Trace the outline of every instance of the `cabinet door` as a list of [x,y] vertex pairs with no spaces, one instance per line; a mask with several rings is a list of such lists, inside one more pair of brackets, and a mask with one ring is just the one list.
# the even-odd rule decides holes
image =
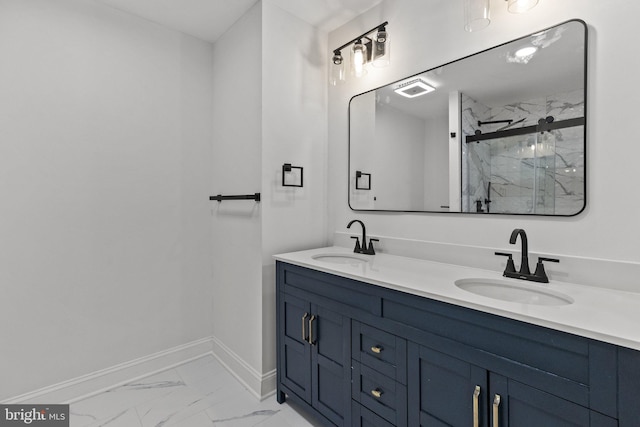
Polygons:
[[[578,405],[558,397],[496,374],[490,373],[490,406],[492,427],[579,427],[604,427],[617,426],[617,421]],[[495,397],[499,395],[499,400]]]
[[322,306],[312,304],[311,309],[314,317],[310,325],[311,361],[312,406],[325,415],[330,421],[339,426],[348,426],[351,419],[350,374],[350,319]]
[[308,325],[311,314],[311,308],[309,302],[282,292],[279,310],[281,328],[279,340],[279,374],[281,382],[299,397],[311,404],[311,347],[307,341],[309,332]]
[[487,371],[471,364],[425,347],[412,343],[408,343],[408,384],[409,426],[416,427],[443,427],[448,426],[455,427],[488,426],[487,404],[488,400],[488,382]]

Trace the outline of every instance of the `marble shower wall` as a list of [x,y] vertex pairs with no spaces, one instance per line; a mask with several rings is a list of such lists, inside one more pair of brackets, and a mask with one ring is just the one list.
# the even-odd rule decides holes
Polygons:
[[[476,212],[476,201],[480,200],[483,211],[487,210],[486,202],[488,187],[491,182],[491,203],[489,208],[492,213],[520,213],[558,215],[568,215],[578,213],[584,204],[584,130],[583,125],[546,132],[462,144],[463,159],[462,166],[463,181],[462,196],[462,209],[466,212]],[[493,108],[484,105],[462,93],[462,136],[473,135],[476,129],[481,129],[483,133],[495,132],[507,123],[478,126],[478,121],[490,121],[507,120],[522,121],[510,127],[515,128],[536,125],[541,118],[552,116],[557,121],[584,116],[584,98],[582,89]]]
[[488,141],[481,141],[477,143],[465,143],[466,135],[473,135],[478,126],[478,121],[485,121],[490,115],[492,109],[462,93],[461,96],[461,112],[462,145],[461,149],[462,157],[462,212],[476,212],[476,200],[484,201],[487,196],[487,191],[491,168],[491,159]]

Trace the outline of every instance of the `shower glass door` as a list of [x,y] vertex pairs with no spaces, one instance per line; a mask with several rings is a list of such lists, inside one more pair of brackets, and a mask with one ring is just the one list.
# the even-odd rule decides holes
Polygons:
[[467,164],[463,167],[464,175],[463,184],[466,189],[466,197],[463,201],[463,206],[467,212],[515,213],[547,215],[570,214],[584,204],[584,156],[581,148],[584,126],[578,125],[518,135],[508,136],[469,142],[463,150]]

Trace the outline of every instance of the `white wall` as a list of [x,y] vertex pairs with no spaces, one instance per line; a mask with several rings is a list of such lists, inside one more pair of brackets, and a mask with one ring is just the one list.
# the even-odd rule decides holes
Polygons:
[[365,143],[365,150],[370,150],[374,155],[370,165],[372,176],[372,194],[376,199],[372,208],[387,209],[393,206],[405,206],[409,210],[421,210],[424,203],[425,152],[427,143],[425,121],[418,117],[408,114],[390,106],[376,106],[375,119],[375,138]]
[[[371,179],[375,172],[373,168],[376,162],[377,153],[371,147],[376,144],[376,95],[375,90],[361,95],[351,100],[349,107],[350,120],[349,124],[350,162],[349,173],[349,205],[354,208],[363,209],[374,209],[376,205],[376,195],[379,189],[376,178],[375,184]],[[356,182],[356,170],[368,175],[362,177]],[[355,189],[357,183],[359,187],[370,188],[370,190]]]
[[425,128],[424,165],[424,193],[422,210],[439,211],[446,209],[440,206],[449,206],[450,177],[449,162],[449,119],[446,114],[440,117],[425,119]]
[[[329,229],[343,231],[349,219],[362,218],[371,234],[458,244],[507,248],[509,232],[515,227],[527,229],[531,249],[539,252],[639,262],[640,254],[636,247],[640,237],[637,215],[640,210],[640,197],[636,197],[636,180],[632,174],[640,154],[640,147],[630,135],[635,135],[637,86],[636,75],[640,68],[640,59],[629,50],[629,41],[637,39],[638,31],[634,21],[640,13],[640,4],[633,1],[610,2],[573,0],[558,2],[543,0],[529,13],[521,15],[508,14],[504,0],[492,0],[492,24],[480,32],[468,33],[463,30],[463,12],[461,2],[446,0],[427,2],[416,0],[388,0],[330,34],[327,58],[333,49],[358,34],[386,20],[392,43],[392,65],[385,69],[373,71],[359,81],[353,79],[343,86],[331,87],[329,93],[329,160],[333,172],[329,177]],[[467,216],[460,214],[365,214],[350,211],[345,200],[347,193],[347,101],[354,95],[473,53],[573,18],[584,19],[589,26],[588,125],[587,183],[588,187],[587,209],[574,218],[547,218],[504,216]]]
[[[323,246],[327,245],[326,185],[327,173],[327,59],[325,55],[327,34],[272,4],[270,0],[263,0],[262,54],[262,165],[263,217],[262,230],[263,310],[261,320],[263,328],[263,357],[262,372],[275,374],[275,263],[271,256],[275,254]],[[304,188],[281,187],[281,170],[284,163],[304,167]],[[266,390],[273,391],[276,382],[263,386],[263,395]]]
[[[214,112],[213,194],[244,194],[261,192],[261,203],[243,201],[214,203],[213,211],[214,329],[214,351],[256,395],[263,396],[275,388],[275,269],[273,254],[326,245],[326,150],[327,126],[326,61],[322,54],[326,49],[326,35],[266,0],[258,3],[214,44]],[[281,186],[281,170],[284,163],[304,167],[304,188],[286,188]]]
[[[259,2],[243,16],[214,44],[213,103],[213,194],[231,195],[261,192],[262,106],[261,56],[262,7]],[[230,367],[239,373],[244,365],[251,367],[243,380],[248,383],[261,372],[262,360],[261,344],[262,340],[261,312],[262,308],[262,216],[262,204],[251,201],[212,202],[213,285],[214,291],[213,318],[213,337],[222,347],[213,349]],[[233,365],[234,361],[241,365]]]
[[76,0],[0,0],[0,8],[0,208],[0,314],[2,350],[0,356],[0,400],[208,336],[211,315],[209,210],[211,120],[211,45],[91,2]]

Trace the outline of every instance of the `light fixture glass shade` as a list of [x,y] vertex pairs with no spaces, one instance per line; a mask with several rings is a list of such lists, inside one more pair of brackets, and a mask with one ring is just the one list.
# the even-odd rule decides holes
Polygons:
[[522,13],[526,12],[536,6],[539,0],[508,0],[508,5],[507,7],[509,12],[514,13]]
[[490,22],[490,0],[463,0],[464,3],[465,31],[472,32],[480,30],[488,26]]
[[367,50],[366,45],[363,44],[361,40],[354,43],[351,50],[352,54],[351,59],[351,70],[353,75],[358,78],[366,75],[367,71],[365,67],[365,63],[367,62]]
[[333,87],[346,82],[346,71],[345,62],[340,52],[335,52],[330,67],[330,83]]
[[373,39],[372,48],[372,65],[375,67],[387,67],[390,63],[390,42],[388,34],[384,28],[378,31]]

